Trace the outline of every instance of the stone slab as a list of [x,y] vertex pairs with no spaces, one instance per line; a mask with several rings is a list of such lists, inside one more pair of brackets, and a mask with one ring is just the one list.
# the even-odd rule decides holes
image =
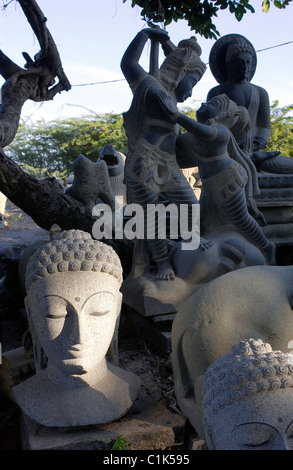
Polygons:
[[100,450],[112,449],[116,440],[122,437],[130,450],[162,450],[182,444],[184,439],[184,432],[185,418],[179,414],[168,410],[164,398],[136,415],[131,411],[123,418],[115,422],[86,429],[77,429],[74,431],[64,428],[60,429],[41,426],[24,417],[22,423],[22,444],[23,450]]

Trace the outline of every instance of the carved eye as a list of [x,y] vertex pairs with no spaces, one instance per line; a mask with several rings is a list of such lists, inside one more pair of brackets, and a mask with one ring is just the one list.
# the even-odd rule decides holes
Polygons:
[[70,311],[72,307],[68,304],[65,303],[65,301],[64,301],[64,305],[61,306],[60,304],[58,307],[58,313],[53,312],[46,315],[46,318],[51,319],[64,319],[69,316]]
[[50,295],[45,297],[40,300],[40,309],[46,313],[45,317],[52,320],[63,319],[68,316],[70,306],[66,300],[62,297],[53,295]]
[[270,441],[268,440],[264,440],[266,441],[260,441],[256,443],[248,443],[242,444],[243,447],[248,448],[256,448],[261,447],[267,445]]
[[252,449],[263,448],[272,442],[275,436],[275,430],[268,425],[264,423],[243,423],[234,430],[234,437],[238,443],[240,448],[247,449]]
[[110,313],[111,311],[112,310],[107,310],[105,311],[97,311],[89,313],[90,316],[98,317],[106,315]]
[[84,313],[92,317],[100,317],[105,316],[116,310],[115,305],[115,297],[109,292],[98,292],[90,297],[85,303],[83,309]]
[[61,315],[52,314],[48,314],[46,317],[46,318],[51,319],[60,319],[65,318],[69,315],[67,314],[63,314],[65,315],[59,314]]

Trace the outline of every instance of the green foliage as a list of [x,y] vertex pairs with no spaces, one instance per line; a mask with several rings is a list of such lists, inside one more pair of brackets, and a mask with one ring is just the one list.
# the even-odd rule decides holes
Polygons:
[[190,118],[196,120],[196,114],[197,110],[188,106],[189,107],[180,107],[180,112],[181,112],[186,115]]
[[[233,13],[238,21],[242,19],[244,14],[248,11],[254,13],[254,9],[249,0],[182,0],[178,2],[175,0],[131,0],[132,7],[138,6],[142,8],[141,15],[143,20],[148,22],[151,26],[152,23],[162,23],[166,26],[173,21],[176,22],[181,19],[187,20],[188,24],[190,28],[206,38],[211,38],[216,39],[220,34],[213,23],[213,19],[217,16],[217,11],[228,9],[232,15]],[[274,0],[274,5],[279,8],[285,8],[291,0]],[[264,11],[267,11],[270,5],[270,0],[264,0],[263,5]],[[123,4],[127,1],[123,0]]]
[[[286,8],[292,0],[274,0],[273,3],[277,8],[282,9]],[[270,8],[271,0],[263,0],[262,5],[262,10],[267,13],[268,12]]]
[[43,176],[50,176],[55,172],[62,173],[72,171],[72,163],[81,153],[93,161],[97,161],[101,149],[107,144],[111,144],[122,153],[126,153],[127,141],[123,125],[123,119],[121,114],[106,114],[101,115],[87,116],[83,118],[73,118],[49,122],[39,121],[36,123],[21,123],[15,138],[11,145],[6,148],[7,155],[20,164],[29,165],[25,169],[29,171],[29,167],[33,168]]
[[121,437],[116,438],[114,443],[112,447],[112,450],[128,450],[130,447],[125,438],[121,436]]
[[271,107],[271,136],[267,148],[268,151],[280,151],[282,155],[289,157],[293,157],[293,117],[292,113],[293,109],[293,105],[289,105],[284,107],[279,107],[279,102],[275,101]]
[[[96,162],[101,150],[106,144],[111,144],[119,151],[126,154],[127,150],[127,140],[124,129],[122,115],[110,114],[88,116],[80,119],[74,118],[49,122],[41,121],[29,124],[24,122],[20,124],[18,132],[12,144],[5,149],[6,154],[19,164],[25,171],[37,177],[42,178],[55,176],[64,179],[72,170],[72,163],[80,153]],[[267,147],[269,151],[276,150],[287,156],[293,157],[293,104],[285,107],[279,107],[279,102],[275,101],[271,108],[271,137]],[[192,119],[196,119],[196,109],[189,107],[182,107],[181,111]]]
[[25,172],[31,175],[41,179],[54,177],[56,178],[60,178],[65,181],[67,175],[67,171],[66,170],[62,171],[54,170],[55,171],[50,171],[46,168],[42,168],[34,167],[28,164],[20,162],[19,165]]

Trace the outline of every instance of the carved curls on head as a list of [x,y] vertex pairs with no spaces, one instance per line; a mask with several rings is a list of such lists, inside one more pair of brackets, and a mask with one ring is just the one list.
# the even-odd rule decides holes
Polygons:
[[122,281],[122,269],[120,260],[113,248],[100,241],[93,239],[89,233],[78,230],[70,230],[62,232],[56,236],[54,240],[42,245],[32,256],[29,261],[26,272],[26,289],[28,293],[30,287],[36,280],[44,278],[52,274],[67,272],[87,271],[107,273],[114,276],[120,284]]
[[216,360],[207,370],[204,376],[203,383],[203,405],[205,416],[205,421],[208,422],[210,417],[228,405],[245,398],[254,396],[258,393],[287,388],[293,388],[293,355],[289,353],[284,353],[280,351],[273,351],[270,345],[261,340],[249,339],[241,342],[232,348],[232,352]]

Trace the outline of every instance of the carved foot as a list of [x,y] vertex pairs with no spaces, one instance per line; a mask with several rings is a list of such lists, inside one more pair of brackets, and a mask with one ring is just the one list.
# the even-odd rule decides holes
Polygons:
[[156,275],[156,278],[159,280],[175,280],[175,274],[173,269],[170,263],[168,262],[158,263],[158,271]]
[[208,249],[213,246],[213,243],[210,241],[203,239],[201,239],[201,241],[199,245],[199,248],[204,251],[204,250]]

